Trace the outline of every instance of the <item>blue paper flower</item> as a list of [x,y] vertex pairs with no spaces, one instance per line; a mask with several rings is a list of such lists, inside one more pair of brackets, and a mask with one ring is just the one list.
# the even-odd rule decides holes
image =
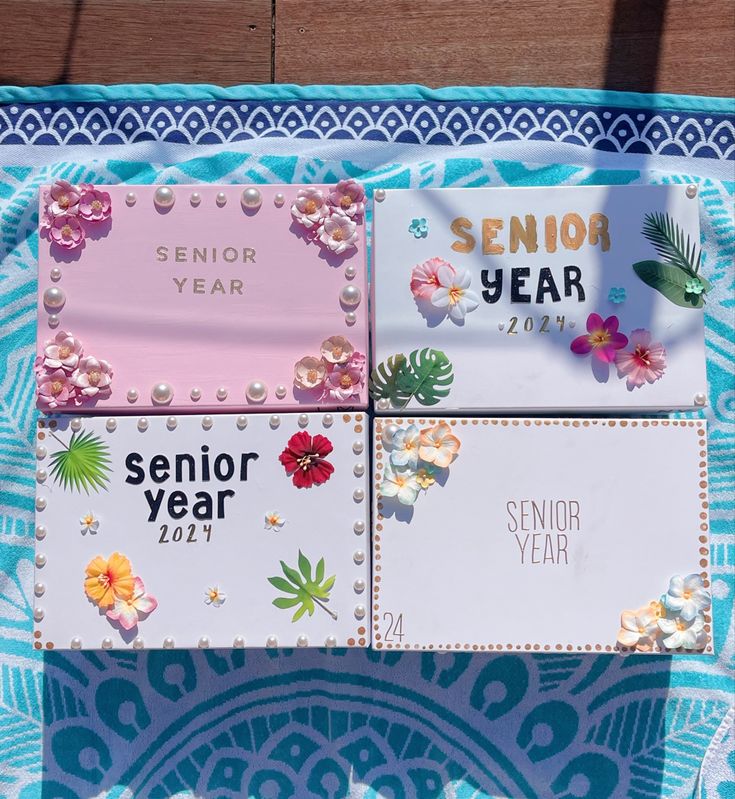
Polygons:
[[428,235],[428,223],[426,218],[414,218],[411,223],[408,229],[417,239],[422,238],[426,238]]
[[685,288],[685,293],[689,294],[700,295],[704,292],[704,286],[702,282],[697,278],[693,278],[686,281]]
[[609,290],[608,297],[608,301],[614,304],[619,304],[623,303],[626,299],[626,289],[622,287],[613,287]]

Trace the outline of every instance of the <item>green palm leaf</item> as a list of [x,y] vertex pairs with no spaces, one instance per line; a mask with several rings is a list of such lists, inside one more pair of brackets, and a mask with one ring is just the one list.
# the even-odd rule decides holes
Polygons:
[[281,609],[297,608],[292,617],[292,622],[297,622],[306,612],[311,617],[318,606],[336,620],[338,615],[324,604],[329,600],[329,594],[334,584],[336,577],[332,576],[324,580],[325,565],[324,558],[319,559],[313,578],[311,561],[299,550],[298,559],[298,570],[287,565],[284,561],[280,561],[281,568],[286,578],[279,576],[267,578],[269,583],[288,596],[279,597],[273,600],[273,605]]
[[405,355],[399,353],[389,357],[386,361],[379,364],[371,373],[369,387],[370,393],[374,400],[388,399],[393,407],[405,407],[411,396],[411,387],[407,382],[407,378],[410,378],[410,373],[407,369],[408,363]]
[[370,382],[370,391],[374,400],[388,398],[393,407],[405,408],[413,397],[421,404],[429,406],[437,404],[440,400],[448,396],[454,377],[451,363],[444,352],[428,348],[412,351],[408,358],[400,353],[392,356],[382,363],[372,372]]
[[697,253],[697,248],[688,235],[686,237],[682,228],[674,222],[668,213],[650,213],[645,216],[642,232],[665,262],[684,271],[692,277],[697,277],[701,263],[701,250]]
[[109,448],[100,437],[89,432],[73,433],[68,446],[58,439],[65,448],[51,454],[51,474],[55,483],[61,485],[64,490],[83,491],[88,494],[92,491],[106,490],[109,479],[110,467]]

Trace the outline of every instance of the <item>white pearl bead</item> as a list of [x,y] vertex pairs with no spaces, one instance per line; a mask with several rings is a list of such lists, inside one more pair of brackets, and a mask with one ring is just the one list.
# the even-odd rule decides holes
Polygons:
[[278,385],[275,390],[275,394],[278,399],[283,399],[286,395],[287,391],[286,387],[282,385]]
[[190,390],[190,397],[192,401],[198,401],[201,399],[202,393],[200,389],[195,387]]
[[701,392],[695,394],[694,401],[695,405],[700,406],[704,406],[707,401],[707,397],[705,393]]
[[42,540],[46,537],[47,531],[46,527],[42,525],[37,525],[35,532],[35,536],[37,540]]
[[358,463],[357,465],[356,463],[353,469],[353,472],[356,477],[360,477],[364,475],[365,469],[364,465],[362,463]]
[[281,422],[280,416],[276,415],[272,415],[270,418],[269,423],[271,428],[274,429],[278,428]]
[[161,208],[170,209],[175,204],[175,195],[173,189],[168,186],[160,186],[155,190],[154,197],[154,201],[155,205]]
[[190,204],[194,207],[198,207],[201,202],[201,196],[199,192],[195,191],[196,192],[192,192],[190,199]]
[[46,589],[45,584],[41,582],[37,582],[34,586],[34,592],[36,596],[41,596],[44,594]]
[[249,187],[244,189],[241,196],[241,203],[244,208],[252,210],[260,208],[262,201],[262,196],[260,191],[254,187]]
[[131,191],[126,194],[126,203],[128,206],[132,206],[136,204],[137,198],[136,194]]
[[365,522],[363,520],[359,520],[354,523],[353,528],[355,534],[360,535],[364,533],[366,526]]
[[364,490],[360,488],[357,488],[353,493],[353,497],[356,502],[362,502],[364,498],[365,494]]
[[64,306],[66,299],[65,294],[62,289],[55,287],[50,287],[45,290],[43,297],[44,304],[47,308],[54,309],[59,309]]
[[340,295],[340,300],[343,305],[352,308],[356,307],[360,304],[361,298],[361,292],[358,286],[349,284],[342,288]]
[[116,430],[117,424],[116,420],[112,418],[111,418],[106,421],[106,430],[109,432],[113,432]]
[[47,453],[47,451],[45,447],[41,445],[39,445],[36,449],[36,457],[40,460],[46,457]]
[[374,199],[378,202],[384,201],[386,194],[385,189],[379,188],[374,190]]
[[686,196],[691,199],[697,196],[698,188],[695,184],[689,184],[686,189]]
[[42,621],[44,617],[44,610],[41,608],[36,608],[34,611],[33,616],[35,621],[38,622]]
[[138,420],[137,427],[139,431],[143,432],[147,430],[149,425],[148,418],[143,417]]
[[266,642],[266,647],[271,648],[273,648],[277,647],[278,643],[277,637],[273,635],[267,637]]
[[331,427],[331,424],[332,426],[334,420],[332,414],[326,414],[325,413],[322,419],[322,422],[325,427]]
[[352,326],[357,322],[357,317],[354,312],[350,311],[345,314],[345,322],[348,326]]
[[35,563],[36,567],[41,568],[45,567],[47,560],[46,556],[42,553],[40,553],[35,555]]
[[80,649],[82,644],[81,638],[77,637],[73,637],[70,643],[70,647],[73,649]]
[[236,636],[233,641],[233,647],[236,648],[244,648],[245,644],[245,640],[243,636]]
[[304,413],[303,413],[299,415],[298,419],[298,423],[300,427],[305,427],[308,425],[309,419],[308,415]]
[[355,592],[360,593],[364,592],[366,586],[365,581],[361,579],[354,580],[353,587]]
[[228,391],[226,387],[220,386],[216,392],[216,396],[219,401],[224,401],[228,395]]
[[169,404],[172,401],[174,393],[173,389],[170,384],[163,382],[155,384],[151,391],[151,398],[154,404],[161,405]]
[[75,418],[71,420],[70,425],[72,431],[77,432],[82,429],[82,420],[79,418]]
[[335,636],[333,635],[329,635],[325,640],[325,647],[330,648],[334,648],[337,644],[337,640]]
[[296,642],[298,647],[304,647],[308,646],[308,638],[306,635],[302,634],[297,637],[297,641]]
[[174,647],[174,639],[171,637],[165,637],[163,643],[163,647],[167,649],[170,649]]
[[285,196],[279,192],[274,195],[274,202],[275,206],[279,208],[283,206],[285,202]]
[[132,644],[134,649],[139,650],[144,648],[144,643],[142,638],[138,637],[137,637],[133,640],[133,644]]
[[57,267],[53,267],[50,271],[50,277],[52,281],[56,282],[61,279],[62,275],[61,269]]
[[357,619],[361,619],[365,617],[366,611],[365,606],[361,605],[357,605],[354,610],[354,614]]
[[201,648],[208,648],[210,643],[209,638],[205,636],[203,636],[199,639],[198,643],[198,647]]
[[345,275],[346,279],[353,280],[356,275],[356,267],[350,263],[345,269]]
[[35,503],[36,510],[41,511],[45,509],[47,505],[47,501],[45,497],[37,497]]
[[395,435],[398,431],[400,429],[398,425],[392,423],[384,426],[381,436],[381,440],[383,444],[387,447],[392,446],[393,439]]
[[207,415],[202,418],[202,425],[203,429],[208,430],[212,428],[213,424],[213,418]]
[[112,647],[113,643],[112,639],[108,637],[104,637],[101,643],[103,649],[109,649]]
[[138,389],[132,388],[127,391],[127,398],[128,402],[133,403],[137,401],[139,396]]
[[387,398],[382,398],[377,401],[377,406],[379,410],[385,410],[389,409],[390,405],[390,400]]
[[174,430],[177,426],[177,418],[173,416],[169,416],[167,420],[166,425],[169,430]]
[[48,323],[49,327],[54,328],[58,327],[60,321],[58,315],[54,314],[50,314],[48,318]]
[[266,384],[263,381],[255,380],[249,383],[246,390],[246,398],[250,401],[256,403],[262,402],[266,399],[268,391]]
[[354,553],[353,558],[354,562],[358,565],[362,564],[365,559],[365,554],[362,550],[358,550]]
[[360,440],[356,440],[353,444],[352,448],[354,453],[358,455],[362,453],[364,449],[364,443]]
[[245,415],[241,415],[237,417],[236,424],[238,429],[242,430],[246,428],[248,423],[248,419]]
[[219,207],[223,207],[227,202],[227,195],[223,192],[218,192],[216,196],[216,203]]
[[45,469],[38,469],[36,473],[36,476],[37,482],[42,483],[47,479],[47,473]]

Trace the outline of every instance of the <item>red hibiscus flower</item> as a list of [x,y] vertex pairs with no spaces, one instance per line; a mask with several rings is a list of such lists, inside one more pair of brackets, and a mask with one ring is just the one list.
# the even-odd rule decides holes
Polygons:
[[288,475],[292,475],[293,484],[299,488],[308,487],[326,482],[334,471],[333,465],[324,458],[334,449],[331,443],[324,435],[318,434],[313,437],[306,432],[302,431],[293,435],[279,458]]

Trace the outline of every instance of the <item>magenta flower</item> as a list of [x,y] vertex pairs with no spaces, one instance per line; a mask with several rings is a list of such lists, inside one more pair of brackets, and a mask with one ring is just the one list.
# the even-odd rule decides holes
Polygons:
[[410,288],[415,298],[425,300],[430,300],[434,292],[440,287],[439,274],[439,269],[443,267],[450,271],[454,277],[455,271],[451,264],[441,258],[434,257],[421,264],[414,267],[411,274]]
[[326,204],[324,195],[322,191],[314,187],[308,187],[297,192],[297,197],[291,208],[292,217],[307,229],[310,230],[320,225],[322,221],[328,214],[329,210]]
[[356,224],[352,219],[340,210],[333,209],[330,215],[324,219],[323,223],[319,229],[318,237],[323,246],[338,255],[355,246],[358,239]]
[[73,249],[81,245],[85,238],[85,233],[79,219],[76,215],[63,214],[55,216],[48,230],[52,242],[65,249]]
[[106,220],[111,216],[111,201],[109,193],[97,189],[93,186],[89,184],[83,184],[78,207],[78,213],[80,217],[86,221],[94,222]]
[[629,339],[623,334],[618,332],[619,322],[617,316],[611,316],[604,320],[599,314],[593,313],[588,316],[587,325],[587,334],[578,337],[573,340],[570,346],[571,351],[578,355],[584,356],[591,353],[601,361],[608,364],[615,361],[616,352],[627,345]]
[[50,188],[44,197],[47,206],[46,210],[54,217],[62,215],[76,215],[78,211],[78,206],[80,198],[80,189],[65,180],[57,180]]
[[103,360],[98,360],[90,355],[81,359],[78,367],[73,373],[71,378],[73,383],[84,397],[108,396],[110,392],[110,385],[113,373],[109,363]]
[[652,384],[663,376],[666,366],[666,351],[661,343],[652,343],[650,331],[643,329],[636,329],[631,332],[630,341],[633,349],[627,350],[621,350],[616,353],[615,362],[619,377],[626,377],[628,390],[643,386],[646,383]]
[[332,206],[339,209],[351,218],[361,218],[365,210],[365,192],[363,186],[352,178],[339,181],[329,195],[329,201]]
[[339,401],[345,401],[358,396],[360,391],[364,384],[365,376],[365,356],[355,351],[347,363],[337,364],[328,372],[324,386],[324,391],[322,399],[329,399]]
[[69,333],[61,330],[56,336],[54,340],[46,342],[44,349],[44,353],[43,366],[50,370],[62,368],[66,371],[70,372],[77,368],[81,356],[83,351],[81,342]]
[[37,390],[39,403],[48,409],[52,409],[66,405],[75,400],[77,396],[77,391],[69,376],[62,368],[52,370],[43,369],[36,374]]

